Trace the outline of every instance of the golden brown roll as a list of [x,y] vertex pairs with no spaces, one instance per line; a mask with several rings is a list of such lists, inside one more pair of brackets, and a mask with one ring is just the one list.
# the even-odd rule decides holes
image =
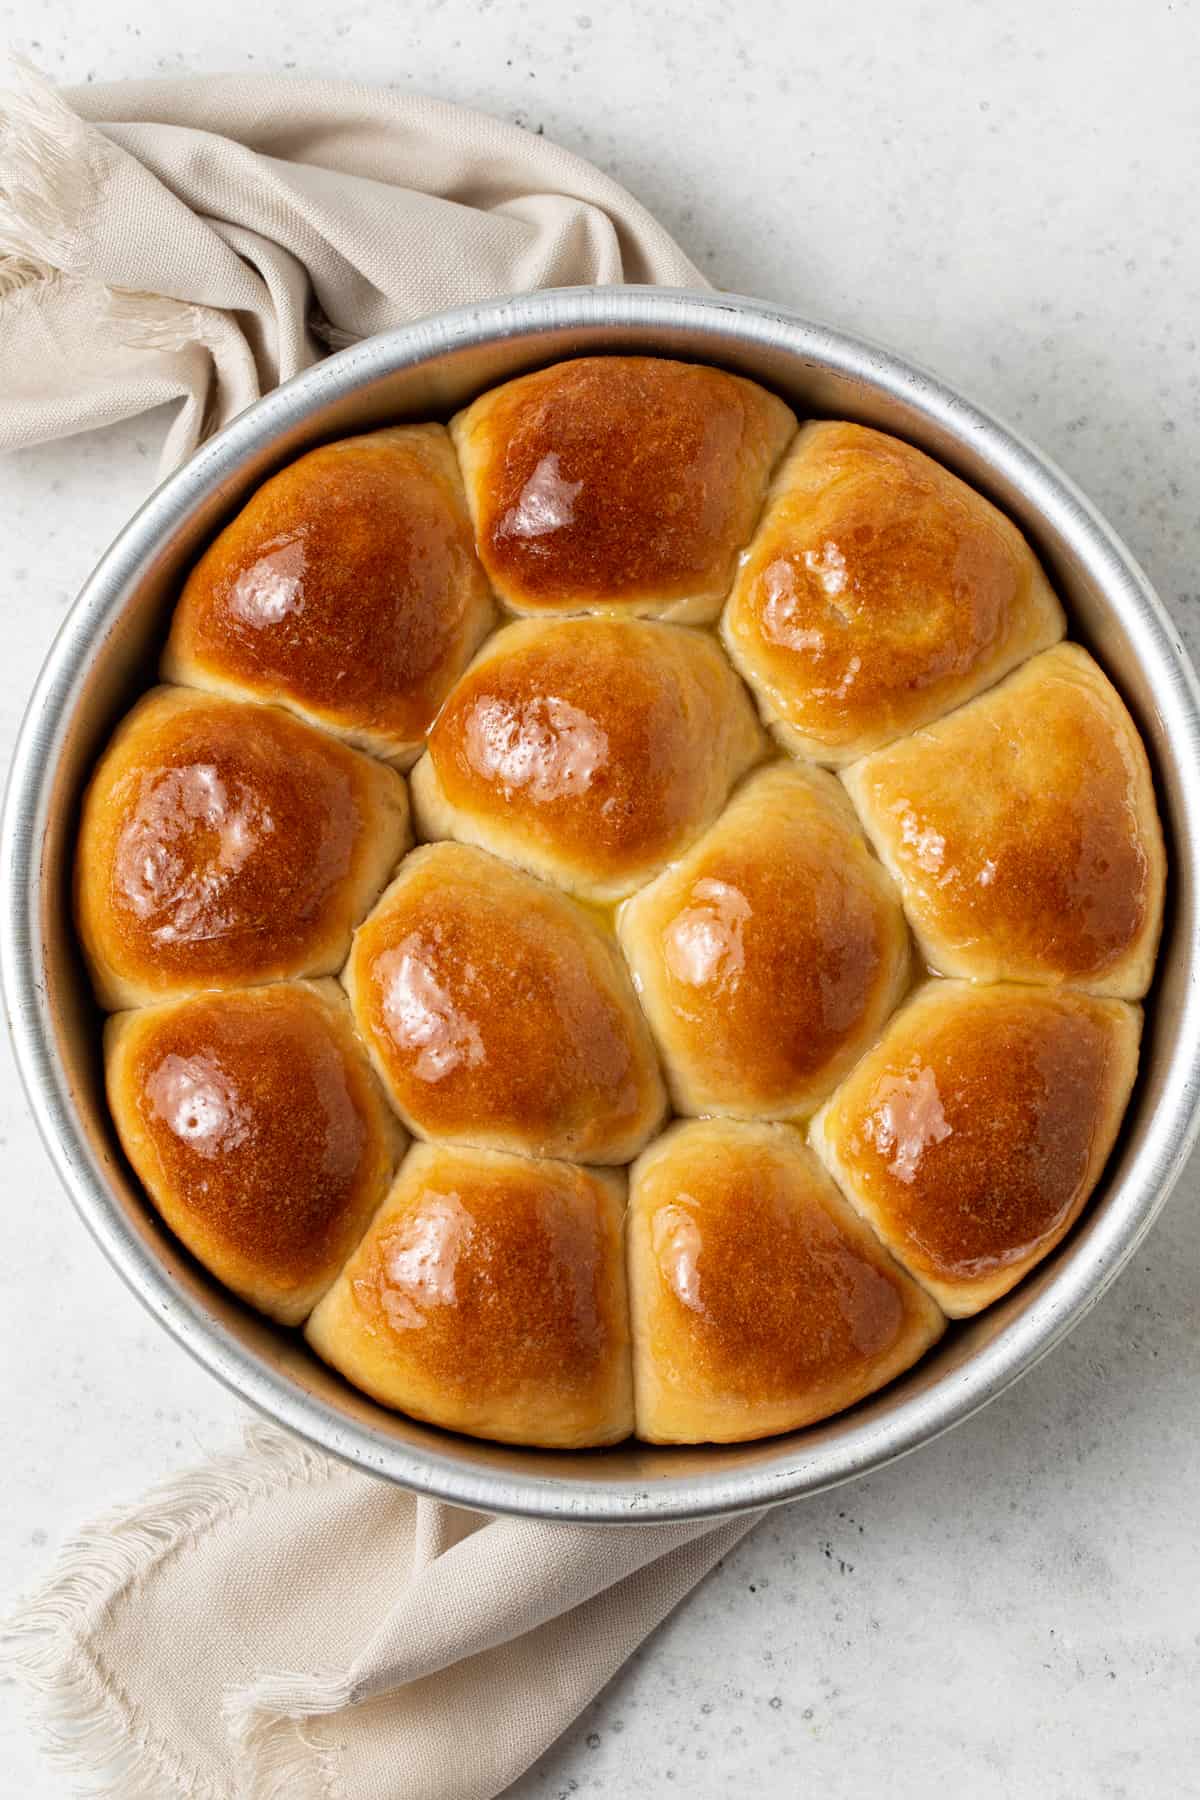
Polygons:
[[788,749],[829,765],[842,765],[960,705],[1063,634],[1064,617],[1035,557],[1016,527],[979,494],[909,444],[857,424],[823,421],[803,426],[772,487],[758,531],[740,570],[723,621],[723,635],[735,663],[755,691],[764,717]]
[[441,425],[408,425],[330,444],[301,457],[262,486],[203,555],[184,587],[162,663],[164,678],[234,696],[276,702],[366,750],[404,765],[418,753],[432,717],[488,627],[493,611],[490,591],[475,553],[458,466],[446,430]]
[[350,1262],[309,1321],[307,1338],[319,1355],[380,1402],[442,1427],[501,1441],[567,1448],[614,1443],[630,1434],[633,1420],[628,1321],[622,1239],[625,1176],[477,1149],[420,1145],[411,1149],[390,1194]]
[[327,974],[341,967],[354,926],[372,903],[408,842],[408,804],[403,780],[396,773],[300,723],[279,709],[162,687],[145,696],[118,727],[85,793],[76,862],[76,916],[100,1004],[112,1010],[207,987],[254,985],[284,977]]
[[628,1241],[637,1435],[655,1443],[734,1442],[798,1428],[848,1407],[910,1367],[940,1335],[945,1325],[939,1309],[897,1266],[853,1213],[793,1127],[706,1119],[675,1127],[650,1148],[631,1170]]
[[1120,1001],[1049,987],[932,981],[905,1007],[812,1123],[813,1145],[861,1215],[950,1316],[972,1315],[1004,1294],[1060,1241],[1087,1202],[1110,1153],[1136,1073],[1141,1010]]
[[405,1120],[420,1136],[603,1164],[625,1162],[641,1148],[664,1114],[665,1098],[652,1043],[614,942],[591,916],[561,893],[476,848],[441,842],[413,852],[356,937],[344,977],[358,1025],[388,1090]]
[[1064,982],[1131,1000],[1143,996],[1151,978],[1162,916],[1165,856],[1149,768],[1141,739],[1119,696],[1086,651],[1064,643],[1043,654],[966,708],[846,770],[844,779],[871,839],[899,883],[908,916],[931,967],[939,973],[984,981],[1000,979]]
[[891,881],[872,856],[838,782],[824,771],[776,763],[750,776],[713,828],[682,859],[622,906],[617,929],[662,1056],[675,1107],[679,1112],[804,1117],[816,1107],[874,1038],[907,984],[908,934]]
[[480,555],[497,595],[515,611],[536,614],[607,610],[696,621],[714,618],[733,580],[736,558],[754,528],[770,473],[796,425],[784,403],[750,381],[713,369],[657,357],[583,357],[516,379],[482,396],[452,421],[450,429],[461,460]]
[[121,1143],[150,1198],[170,1228],[210,1271],[257,1309],[286,1324],[300,1323],[336,1276],[385,1195],[404,1139],[355,1037],[345,998],[335,982],[328,980],[199,995],[112,1017],[105,1028],[107,1093]]
[[495,634],[451,693],[411,778],[414,814],[421,837],[467,839],[599,902],[627,893],[682,850],[715,817],[735,780],[763,753],[763,740],[749,697],[714,640],[689,628],[645,621],[586,618],[518,621]]

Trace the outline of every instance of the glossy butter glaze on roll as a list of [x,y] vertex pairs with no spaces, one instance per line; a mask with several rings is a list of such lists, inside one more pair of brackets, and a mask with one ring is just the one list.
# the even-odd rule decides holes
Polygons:
[[764,741],[748,695],[713,638],[688,628],[647,621],[585,618],[517,621],[494,635],[448,698],[412,777],[413,806],[420,837],[452,836],[479,844],[589,898],[601,902],[631,891],[684,849],[715,817],[733,784],[763,752]]
[[444,426],[411,424],[323,446],[288,466],[260,488],[204,554],[183,588],[164,657],[165,678],[235,696],[276,702],[359,746],[404,765],[416,755],[436,710],[488,627],[493,611],[490,590],[477,560],[457,462]]
[[76,916],[100,1004],[108,1008],[125,1007],[203,988],[254,985],[284,977],[327,974],[342,966],[354,927],[372,903],[409,841],[407,791],[398,774],[275,709],[172,688],[148,693],[118,727],[85,793],[76,863]]
[[640,1149],[663,1117],[665,1097],[651,1040],[614,942],[590,915],[563,894],[479,849],[441,842],[412,852],[377,907],[357,933],[344,977],[360,1030],[402,1118],[421,1136],[601,1164],[624,1163]]
[[307,1337],[318,1354],[383,1404],[444,1427],[500,1441],[568,1448],[613,1443],[629,1435],[633,1424],[628,1315],[623,1255],[624,1175],[459,1146],[412,1148],[387,1199],[351,1261],[309,1321]]
[[854,1205],[897,1257],[952,1317],[972,1314],[1003,1295],[1059,1242],[1085,1206],[1111,1150],[1136,1073],[1141,1010],[1120,1001],[1063,989],[1009,984],[983,987],[952,981],[930,982],[892,1022],[879,1045],[866,1056],[813,1122],[812,1142]]
[[674,1127],[646,1152],[631,1171],[628,1235],[637,1435],[654,1443],[736,1442],[794,1429],[844,1409],[902,1373],[936,1341],[945,1326],[939,1309],[882,1248],[853,1212],[793,1127],[709,1119]]
[[1151,979],[1162,917],[1165,853],[1145,748],[1119,696],[1086,651],[1072,643],[1047,651],[958,713],[852,766],[843,777],[876,848],[899,882],[909,918],[932,969],[944,975],[987,981],[1001,979],[1061,982],[1128,999],[1141,998]]
[[755,691],[764,717],[786,748],[822,763],[840,766],[960,705],[1063,635],[1063,612],[1019,529],[981,496],[915,447],[856,424],[822,421],[803,426],[771,489],[761,522],[741,568],[723,620],[723,636],[735,663]]
[[606,610],[695,621],[714,618],[732,583],[737,555],[751,536],[773,467],[794,430],[795,419],[785,404],[751,381],[710,368],[656,357],[583,357],[516,379],[484,395],[450,423],[465,479],[481,559],[498,596],[516,612],[539,614]]
[[206,1267],[249,1303],[285,1324],[300,1323],[333,1280],[368,1225],[388,1188],[404,1138],[357,1041],[344,997],[336,982],[325,980],[194,996],[111,1017],[104,1032],[108,1097],[122,1146],[152,1201],[170,1228]]
[[662,1055],[676,1110],[690,1114],[714,1112],[743,1116],[803,1117],[812,1112],[875,1037],[903,991],[908,977],[908,933],[892,883],[869,849],[839,783],[825,771],[775,763],[749,776],[716,824],[685,857],[621,907],[619,935]]

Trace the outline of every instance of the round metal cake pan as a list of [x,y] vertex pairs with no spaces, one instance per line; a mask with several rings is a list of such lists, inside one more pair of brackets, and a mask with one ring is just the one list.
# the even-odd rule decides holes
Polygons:
[[[157,490],[108,550],[63,624],[35,688],[12,762],[2,828],[2,970],[12,1036],[32,1107],[58,1173],[82,1218],[130,1287],[179,1342],[253,1407],[362,1469],[452,1502],[496,1511],[609,1523],[695,1518],[750,1509],[814,1493],[878,1467],[957,1425],[1026,1372],[1086,1313],[1131,1256],[1165,1200],[1197,1135],[1199,1028],[1200,693],[1177,631],[1130,555],[1088,501],[1035,450],[939,380],[887,351],[767,304],[730,296],[629,287],[551,291],[460,308],[362,343],[326,360],[249,409]],[[315,444],[391,421],[443,417],[492,383],[570,355],[647,352],[713,363],[761,380],[806,414],[849,417],[901,435],[933,454],[1009,511],[1030,537],[1070,608],[1073,634],[1088,644],[1122,692],[1149,746],[1168,843],[1172,880],[1157,983],[1149,1005],[1139,1081],[1115,1154],[1081,1223],[1034,1275],[988,1312],[954,1329],[909,1375],[848,1412],[801,1433],[733,1447],[660,1448],[636,1443],[582,1454],[523,1450],[456,1437],[385,1411],[311,1357],[300,1338],[251,1313],[198,1266],[156,1219],[122,1158],[104,1105],[98,1023],[70,927],[69,877],[81,789],[116,720],[152,677],[174,594],[196,553],[267,475]]]

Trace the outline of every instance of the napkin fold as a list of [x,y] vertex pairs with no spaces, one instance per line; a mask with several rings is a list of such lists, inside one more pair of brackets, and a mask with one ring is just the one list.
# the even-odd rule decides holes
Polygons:
[[566,1728],[646,1636],[756,1521],[751,1515],[720,1523],[604,1528],[493,1518],[416,1497],[339,1463],[273,1427],[254,1425],[242,1453],[211,1461],[87,1529],[65,1548],[48,1583],[9,1624],[0,1643],[6,1668],[33,1689],[51,1754],[93,1777],[88,1791],[130,1800],[492,1800]]
[[[49,1748],[96,1794],[139,1800],[492,1800],[556,1738],[661,1619],[755,1522],[604,1528],[488,1518],[417,1497],[337,1463],[275,1428],[254,1427],[241,1454],[214,1460],[82,1532],[0,1636],[0,1664],[31,1689]],[[614,181],[539,135],[439,101],[361,85],[242,76],[138,82],[57,92],[24,66],[0,101],[0,448],[12,448],[114,422],[171,400],[178,403],[161,459],[166,471],[260,394],[338,345],[458,302],[542,286],[634,281],[700,286],[703,279],[662,228]]]

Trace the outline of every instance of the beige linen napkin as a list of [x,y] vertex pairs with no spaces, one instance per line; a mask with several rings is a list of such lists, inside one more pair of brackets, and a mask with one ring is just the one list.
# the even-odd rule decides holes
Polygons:
[[88,1792],[137,1800],[491,1800],[560,1734],[645,1637],[755,1522],[750,1516],[712,1525],[594,1528],[485,1517],[412,1496],[331,1460],[272,1427],[251,1427],[244,1454],[212,1461],[90,1528],[64,1550],[50,1582],[6,1628],[5,1663],[34,1690],[49,1749],[68,1767],[89,1773]]
[[[418,1498],[332,1461],[279,1431],[255,1427],[242,1455],[214,1461],[82,1532],[3,1634],[5,1666],[33,1690],[49,1746],[98,1793],[134,1800],[485,1800],[501,1791],[566,1727],[648,1633],[753,1523],[602,1529],[487,1518]],[[0,101],[0,448],[17,446],[112,422],[169,400],[180,402],[163,454],[167,468],[266,389],[342,343],[456,302],[539,286],[636,280],[695,286],[701,278],[667,235],[616,183],[543,138],[437,101],[333,82],[236,77],[94,86],[58,95],[26,69]]]

